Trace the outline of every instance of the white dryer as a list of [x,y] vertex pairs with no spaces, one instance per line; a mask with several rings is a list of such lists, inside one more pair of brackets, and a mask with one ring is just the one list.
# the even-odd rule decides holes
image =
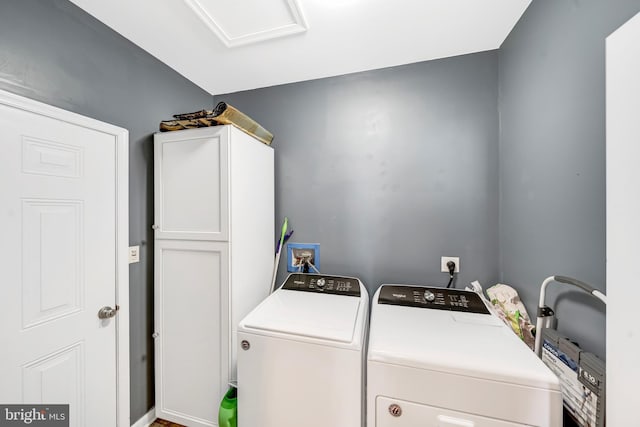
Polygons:
[[521,426],[562,427],[562,398],[558,379],[514,333],[498,317],[491,313],[479,295],[469,291],[408,285],[382,285],[374,295],[371,314],[367,369],[367,427],[504,427]]
[[365,346],[367,334],[369,297],[364,285],[356,278],[309,274],[291,274],[282,286],[267,298],[240,322],[238,329],[238,427],[318,427],[337,426],[360,427],[364,421]]

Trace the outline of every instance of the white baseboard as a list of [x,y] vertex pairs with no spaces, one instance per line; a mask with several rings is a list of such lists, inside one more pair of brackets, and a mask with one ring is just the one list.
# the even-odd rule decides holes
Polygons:
[[154,407],[150,409],[150,410],[131,426],[132,427],[148,427],[154,422],[156,418],[155,413],[155,409]]

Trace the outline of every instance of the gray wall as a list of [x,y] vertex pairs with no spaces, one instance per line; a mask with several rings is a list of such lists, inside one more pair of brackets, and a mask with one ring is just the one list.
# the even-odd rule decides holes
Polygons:
[[[275,134],[276,190],[276,229],[286,214],[295,233],[292,242],[320,242],[322,272],[359,276],[372,292],[384,282],[446,284],[449,276],[440,272],[440,256],[460,256],[462,270],[457,282],[462,287],[475,278],[492,285],[498,279],[498,174],[497,55],[496,51],[343,76],[218,96],[215,101],[224,100],[246,113]],[[283,256],[279,273],[279,282],[283,279],[286,269]]]
[[131,340],[131,420],[135,421],[153,406],[153,394],[152,311],[153,305],[152,242],[152,201],[153,195],[152,134],[158,127],[159,121],[177,112],[193,111],[202,108],[211,108],[211,96],[70,3],[63,0],[1,0],[0,5],[0,88],[18,94],[126,128],[130,131],[130,244],[141,244],[141,263],[130,266]]
[[[500,211],[500,279],[518,288],[531,313],[536,303],[540,284],[545,277],[557,274],[570,275],[605,290],[605,38],[619,26],[640,10],[640,0],[535,0],[500,49]],[[546,300],[556,307],[560,331],[578,341],[582,346],[604,357],[605,351],[605,310],[602,305],[577,292],[557,292],[562,285],[557,285]]]

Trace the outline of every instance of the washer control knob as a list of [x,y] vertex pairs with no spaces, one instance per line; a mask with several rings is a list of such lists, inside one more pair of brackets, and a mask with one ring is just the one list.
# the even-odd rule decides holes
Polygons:
[[433,302],[435,299],[435,295],[432,291],[428,290],[425,290],[424,295],[425,300],[428,302]]
[[402,409],[399,405],[395,404],[391,404],[388,409],[390,414],[394,417],[400,417],[402,414]]
[[324,287],[326,283],[324,278],[321,278],[317,280],[317,287],[320,288],[324,288]]

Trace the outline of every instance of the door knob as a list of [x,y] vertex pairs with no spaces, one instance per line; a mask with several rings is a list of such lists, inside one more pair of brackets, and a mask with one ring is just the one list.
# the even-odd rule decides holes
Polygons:
[[107,319],[115,317],[119,308],[120,307],[116,305],[115,309],[108,306],[102,307],[99,311],[97,316],[101,319]]

